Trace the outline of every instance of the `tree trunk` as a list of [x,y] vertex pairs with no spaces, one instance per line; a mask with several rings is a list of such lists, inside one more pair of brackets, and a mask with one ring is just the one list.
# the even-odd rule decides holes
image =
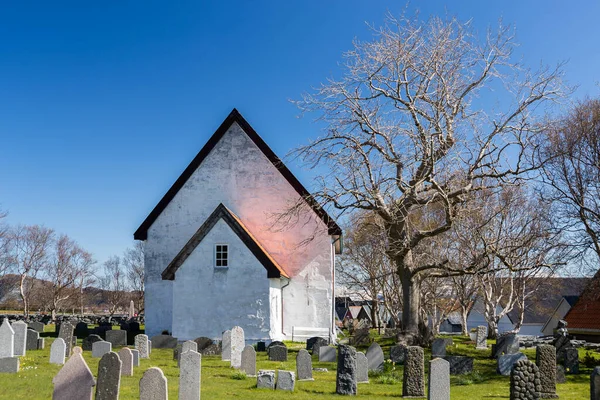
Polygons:
[[20,279],[20,285],[19,290],[20,288],[20,296],[22,300],[23,304],[23,314],[26,319],[28,316],[28,304],[27,297],[25,294],[25,290],[24,288],[25,284],[26,274],[21,274]]
[[498,335],[498,324],[496,320],[494,319],[493,319],[490,321],[492,322],[488,321],[488,339],[496,339]]
[[461,315],[462,331],[462,335],[467,336],[469,336],[469,332],[467,324],[468,315],[468,311],[466,307],[461,307]]
[[402,329],[406,335],[418,337],[419,331],[419,317],[420,295],[420,284],[417,278],[413,276],[409,268],[405,264],[404,267],[399,269],[400,278],[402,283],[403,297]]
[[379,327],[378,314],[379,314],[378,309],[378,301],[375,297],[375,299],[372,299],[371,306],[371,312],[372,328],[377,328]]

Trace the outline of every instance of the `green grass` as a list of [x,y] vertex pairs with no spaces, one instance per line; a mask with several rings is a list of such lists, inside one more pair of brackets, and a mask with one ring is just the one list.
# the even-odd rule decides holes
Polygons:
[[[335,364],[313,361],[313,367],[328,368],[329,372],[313,372],[315,381],[297,382],[295,393],[284,393],[255,388],[256,378],[240,379],[239,373],[229,367],[228,362],[222,362],[219,356],[205,356],[202,360],[202,399],[213,399],[235,398],[244,399],[278,399],[283,398],[310,399],[340,399],[335,394]],[[449,353],[464,355],[475,356],[475,372],[466,376],[451,376],[451,395],[453,400],[498,399],[509,399],[509,378],[495,374],[495,361],[489,359],[490,351],[477,351],[466,339],[454,338],[456,344],[449,347]],[[54,338],[46,336],[46,349],[27,352],[27,356],[21,358],[21,371],[16,374],[0,374],[0,399],[50,399],[52,394],[52,379],[62,366],[49,364],[49,349]],[[178,369],[170,349],[153,349],[151,359],[141,360],[141,367],[135,368],[133,377],[122,377],[120,399],[139,399],[139,381],[144,371],[153,366],[161,368],[168,380],[169,395],[170,399],[177,399],[178,389]],[[370,383],[358,384],[358,396],[366,398],[401,398],[403,366],[390,365],[384,373],[371,374]],[[567,384],[558,384],[558,393],[562,400],[579,400],[589,398],[589,376],[592,369],[582,366],[580,375],[567,377]],[[265,353],[257,353],[257,369],[272,369],[295,370],[295,355],[304,344],[287,342],[290,352],[288,362],[272,362],[267,360]],[[86,351],[83,356],[92,371],[96,376],[99,359],[91,358],[91,352]],[[378,339],[387,355],[393,341]],[[535,358],[535,349],[524,350],[530,360]],[[600,354],[594,354],[600,366]],[[426,352],[426,369],[430,355]],[[580,355],[582,360],[586,351],[582,351]]]

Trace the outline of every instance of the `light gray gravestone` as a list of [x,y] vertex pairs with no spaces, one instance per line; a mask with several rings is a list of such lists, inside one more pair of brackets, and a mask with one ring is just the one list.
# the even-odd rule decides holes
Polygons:
[[201,354],[193,350],[187,350],[182,353],[180,357],[180,371],[179,394],[179,400],[200,400],[201,384]]
[[133,376],[133,355],[130,349],[126,347],[124,347],[119,351],[118,355],[122,363],[121,375],[126,376]]
[[39,333],[43,333],[44,331],[44,324],[40,322],[35,321],[29,323],[28,326],[29,329],[32,329],[38,332]]
[[521,360],[527,360],[527,356],[522,353],[518,353],[514,354],[508,354],[500,355],[497,360],[497,373],[504,376],[509,376],[515,363]]
[[486,343],[487,335],[487,327],[483,326],[478,326],[477,328],[476,341],[476,349],[487,349],[487,341]]
[[126,346],[127,344],[127,331],[123,330],[109,330],[105,332],[106,341],[110,343],[111,343],[113,347],[122,346]]
[[366,353],[367,361],[368,359],[368,366],[370,371],[383,371],[384,363],[384,355],[382,349],[378,343],[374,342],[374,343],[370,345]]
[[539,372],[540,388],[540,396],[543,398],[558,398],[556,391],[556,348],[552,345],[540,345],[536,346],[536,363]]
[[38,349],[41,350],[45,348],[45,339],[43,338],[38,338]]
[[95,400],[119,400],[120,380],[122,363],[117,353],[111,351],[103,355],[98,365],[98,379],[96,389]]
[[336,362],[336,348],[331,346],[323,346],[319,347],[319,362]]
[[0,373],[15,373],[19,372],[20,363],[20,359],[17,357],[9,357],[5,358],[0,358]]
[[39,333],[36,331],[31,329],[27,329],[26,344],[26,350],[37,350],[38,348]]
[[82,347],[84,351],[91,351],[93,343],[97,342],[98,341],[102,341],[102,339],[99,335],[95,334],[91,334],[82,340]]
[[514,366],[510,376],[510,400],[525,400],[538,399],[540,391],[540,384],[537,366],[532,362],[528,360],[519,360]]
[[231,359],[231,332],[230,330],[226,330],[222,335],[222,361],[230,361]]
[[151,338],[149,346],[149,353],[150,355],[152,347],[157,348],[168,348],[172,349],[176,347],[178,343],[178,339],[170,335],[156,335]]
[[422,348],[418,346],[408,346],[406,352],[406,358],[404,366],[403,379],[403,384],[402,393],[403,397],[425,397],[424,368],[424,352]]
[[112,351],[112,344],[108,342],[104,341],[100,341],[92,344],[92,357],[95,358],[99,358],[101,357],[108,352]]
[[600,400],[600,366],[596,367],[595,367],[590,377],[590,386],[591,400]]
[[450,375],[449,362],[441,358],[436,358],[430,361],[430,366],[428,384],[428,400],[450,400]]
[[135,347],[139,352],[140,359],[141,358],[145,358],[143,359],[149,358],[149,351],[148,336],[144,334],[138,334],[137,336],[136,334],[134,341]]
[[368,370],[368,362],[367,358],[365,354],[361,352],[357,352],[356,358],[357,374],[356,372],[357,378],[357,383],[369,383]]
[[65,362],[66,346],[64,340],[61,338],[56,338],[52,344],[50,350],[50,357],[49,362],[53,364],[58,364],[63,365]]
[[134,367],[138,367],[140,366],[140,362],[139,351],[136,349],[131,349],[132,354],[133,358],[133,365]]
[[5,318],[3,322],[0,326],[0,358],[5,358],[14,357],[14,331],[7,318]]
[[295,383],[295,373],[291,371],[278,370],[277,377],[276,390],[290,391],[294,391]]
[[357,395],[357,374],[356,351],[353,347],[345,345],[338,345],[338,352],[337,368],[336,381],[336,393],[343,395]]
[[270,361],[278,361],[283,362],[287,361],[288,355],[288,351],[287,347],[283,346],[281,346],[275,345],[277,346],[272,346],[269,348],[268,357]]
[[27,324],[23,321],[17,321],[11,324],[14,332],[14,356],[25,356],[26,352]]
[[162,370],[157,367],[152,367],[145,371],[139,383],[140,393],[139,400],[168,400],[168,391],[167,380]]
[[252,377],[256,376],[256,352],[253,346],[247,345],[243,350],[241,356],[241,371],[247,375]]
[[304,349],[300,349],[297,354],[296,361],[296,371],[298,380],[313,380],[312,373],[312,360],[311,356],[308,351]]
[[433,340],[431,347],[431,357],[433,358],[446,356],[446,341],[447,340],[438,338],[438,339]]
[[76,353],[71,356],[53,379],[54,388],[52,400],[92,400],[92,388],[96,383],[93,374],[85,362],[81,354]]
[[390,350],[390,358],[393,363],[403,365],[405,361],[406,351],[406,346],[402,344],[392,346]]
[[234,326],[231,331],[231,357],[230,359],[232,367],[238,369],[241,367],[241,354],[245,345],[245,335],[243,329],[238,326]]
[[185,341],[182,345],[182,348],[181,353],[183,353],[187,351],[191,351],[198,352],[198,346],[196,342],[191,340],[187,340],[189,341]]
[[60,326],[58,337],[63,339],[66,345],[65,356],[68,357],[71,355],[74,328],[72,324],[67,321],[63,321]]
[[257,376],[257,388],[264,388],[273,390],[275,387],[275,371],[273,370],[259,370]]

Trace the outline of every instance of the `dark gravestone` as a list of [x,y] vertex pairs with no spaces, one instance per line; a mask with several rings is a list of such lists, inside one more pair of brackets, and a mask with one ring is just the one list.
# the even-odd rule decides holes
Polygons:
[[197,351],[200,352],[205,349],[214,344],[213,340],[207,337],[199,337],[193,340],[197,345]]
[[458,375],[471,373],[473,370],[473,358],[465,356],[447,356],[443,358],[448,361],[450,365],[450,375]]
[[39,333],[36,331],[32,329],[27,329],[26,335],[26,350],[37,350],[38,348]]
[[287,361],[288,353],[288,349],[284,346],[272,346],[271,348],[270,346],[268,353],[268,357],[270,361],[277,361],[282,362]]
[[111,351],[103,355],[98,365],[98,375],[95,400],[119,400],[119,395],[120,383],[122,363],[117,353]]
[[402,393],[403,397],[425,397],[424,368],[424,352],[422,348],[418,346],[408,346],[406,353],[406,359],[404,364],[403,381]]
[[74,335],[80,338],[84,338],[88,336],[89,332],[88,325],[86,322],[80,322],[75,326]]
[[74,328],[69,322],[65,322],[60,325],[59,333],[58,337],[63,339],[66,346],[65,355],[67,358],[71,356],[72,341]]
[[590,386],[591,400],[600,400],[600,365],[599,367],[595,367],[590,377]]
[[271,348],[275,346],[279,346],[286,347],[286,346],[283,342],[279,341],[272,341],[267,347],[266,351],[268,355]]
[[579,374],[579,356],[577,348],[573,347],[569,347],[564,350],[564,359],[563,364],[567,373],[572,374]]
[[[322,347],[330,345],[327,339],[318,337],[316,338],[312,338],[310,339],[314,339],[311,346],[311,354],[314,355],[319,355],[320,349]],[[308,341],[307,343],[307,351],[308,349]]]
[[263,341],[259,341],[258,343],[257,341],[256,351],[259,352],[265,352],[266,350],[266,343]]
[[511,372],[510,381],[510,400],[535,400],[539,399],[540,387],[540,383],[538,373],[538,369],[536,365],[530,361],[526,360],[522,360],[517,362]]
[[541,390],[540,394],[542,398],[557,398],[556,389],[556,350],[554,346],[550,345],[538,345],[536,348],[536,363],[539,373],[540,386]]
[[352,347],[345,345],[340,345],[338,348],[338,356],[336,382],[336,393],[343,395],[357,395],[357,379],[356,350]]
[[[313,351],[314,344],[318,341],[321,342],[321,345],[327,345],[328,343],[327,339],[320,337],[312,337],[308,339],[307,338],[306,346],[306,350],[310,352]],[[314,351],[313,354],[315,354]],[[317,353],[318,355],[318,350]]]
[[366,356],[368,361],[368,365],[369,371],[383,371],[384,363],[384,355],[382,350],[379,344],[375,342],[367,349]]
[[431,349],[431,357],[433,358],[446,356],[446,340],[444,339],[436,339],[432,342]]
[[153,349],[164,348],[168,348],[172,349],[176,347],[177,345],[177,339],[170,335],[156,335],[151,338],[152,346]]
[[354,346],[361,345],[365,345],[369,343],[370,343],[370,335],[369,328],[362,328],[358,329],[355,329],[350,339],[351,344],[356,345]]
[[82,342],[82,349],[85,351],[91,351],[93,343],[100,341],[102,341],[102,339],[99,335],[93,334],[91,334],[84,338]]
[[126,346],[127,344],[127,331],[121,330],[109,330],[111,331],[106,331],[106,341],[112,344],[113,347],[122,346]]
[[130,321],[129,324],[129,331],[136,333],[136,334],[140,332],[140,326],[139,322],[135,321]]
[[497,365],[497,373],[504,376],[509,376],[515,363],[523,359],[528,359],[523,353],[518,353],[516,354],[506,354],[498,356]]
[[391,347],[390,352],[390,358],[393,363],[403,365],[405,361],[406,353],[406,346],[401,344]]

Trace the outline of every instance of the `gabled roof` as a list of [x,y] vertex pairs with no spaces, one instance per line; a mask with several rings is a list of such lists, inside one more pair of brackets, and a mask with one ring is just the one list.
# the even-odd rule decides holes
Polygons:
[[179,268],[192,253],[219,220],[225,221],[241,240],[245,243],[248,248],[266,269],[268,278],[289,277],[286,273],[279,265],[266,251],[243,224],[240,219],[222,204],[219,205],[201,226],[162,273],[162,280],[174,280],[176,272]]
[[591,280],[590,279],[585,289],[577,301],[563,318],[568,322],[567,329],[570,331],[593,332],[600,332],[600,269]]
[[337,224],[325,211],[305,188],[250,125],[241,115],[238,111],[234,108],[208,141],[183,172],[139,227],[134,234],[134,239],[139,240],[147,240],[147,231],[162,212],[211,151],[224,135],[233,123],[236,122],[295,190],[303,198],[326,225],[330,235],[342,235],[341,229]]

